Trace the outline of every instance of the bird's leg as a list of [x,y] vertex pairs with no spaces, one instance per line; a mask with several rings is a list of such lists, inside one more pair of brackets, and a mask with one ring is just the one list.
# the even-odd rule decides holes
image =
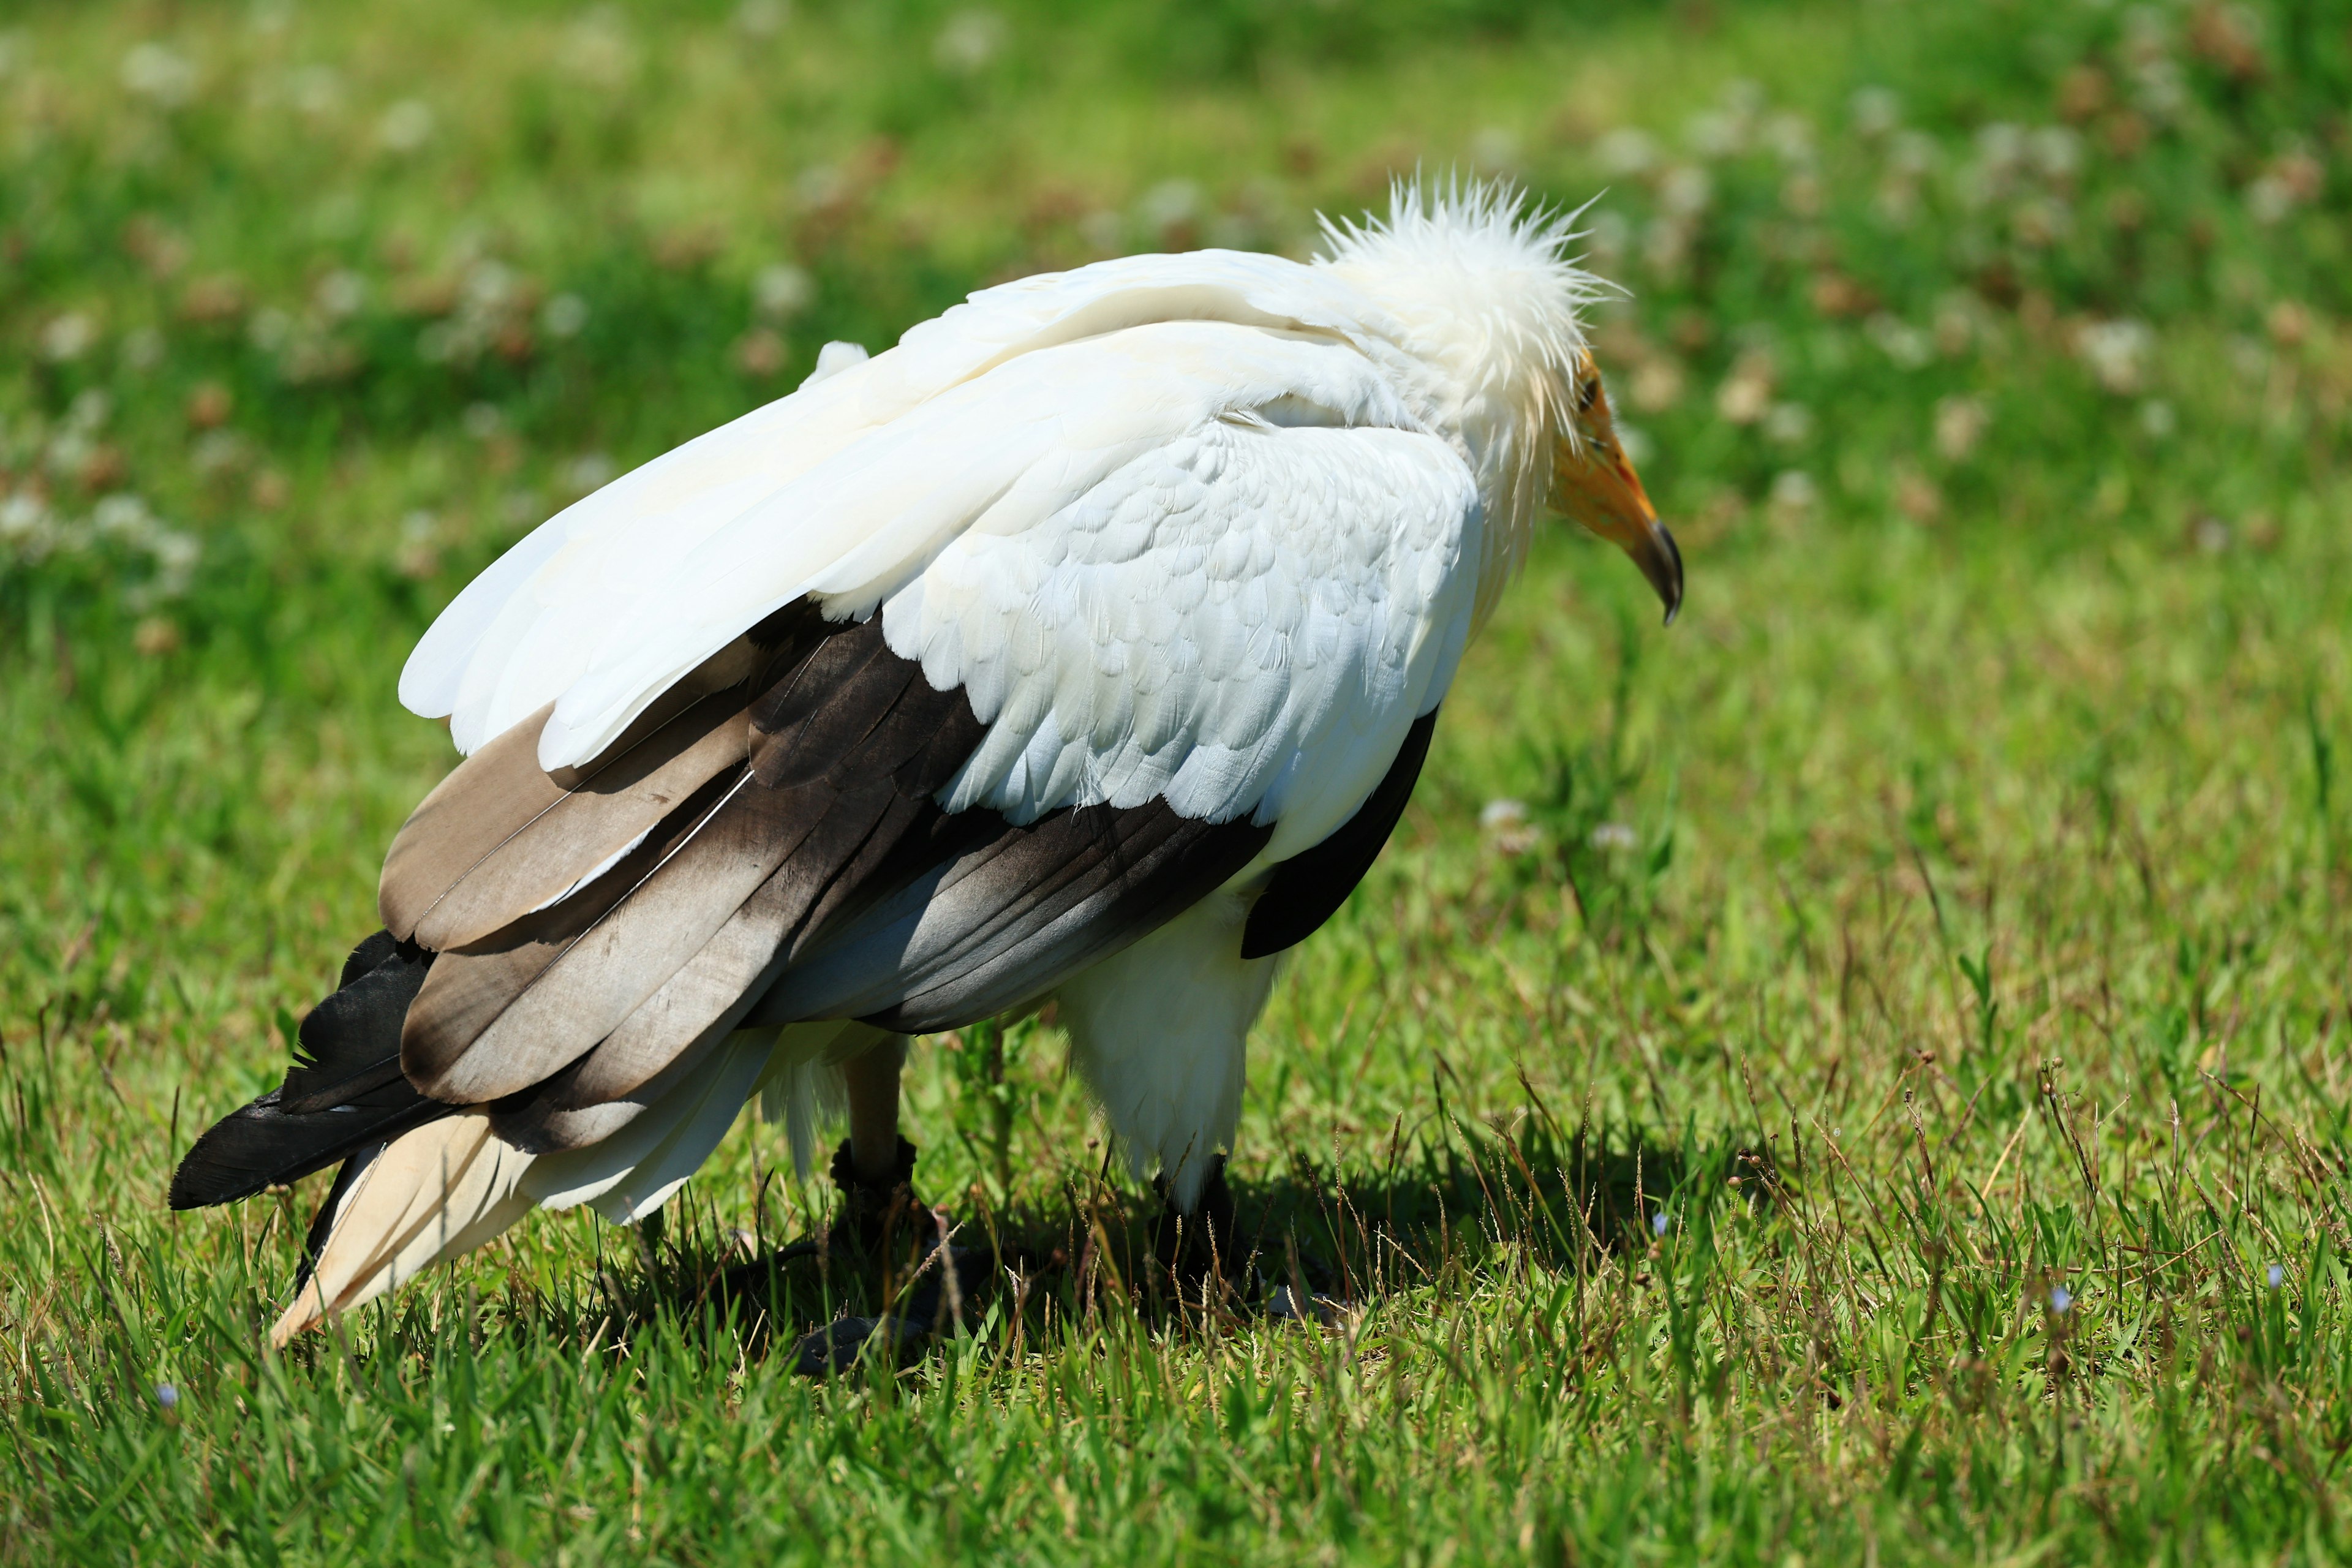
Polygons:
[[830,1173],[845,1195],[845,1208],[834,1229],[834,1237],[868,1252],[877,1248],[890,1231],[922,1248],[931,1220],[929,1209],[912,1195],[911,1178],[917,1150],[898,1132],[899,1079],[908,1050],[905,1037],[890,1035],[844,1064],[849,1103],[850,1135],[835,1152]]
[[949,1224],[914,1195],[910,1182],[917,1149],[898,1132],[899,1077],[907,1053],[906,1038],[892,1035],[844,1064],[849,1100],[850,1134],[835,1153],[831,1174],[845,1194],[845,1205],[830,1234],[829,1247],[850,1248],[869,1262],[880,1261],[886,1316],[840,1318],[803,1336],[794,1348],[793,1365],[803,1373],[818,1376],[847,1369],[877,1341],[902,1362],[950,1326],[961,1327],[963,1304],[987,1287],[992,1272],[990,1258],[975,1249],[945,1245]]
[[900,1076],[908,1051],[905,1037],[891,1035],[848,1061],[844,1069],[847,1086],[852,1166],[859,1184],[888,1186],[898,1163]]

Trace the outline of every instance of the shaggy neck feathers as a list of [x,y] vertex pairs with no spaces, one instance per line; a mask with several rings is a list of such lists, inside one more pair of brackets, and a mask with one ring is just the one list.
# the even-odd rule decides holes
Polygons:
[[1478,619],[1482,620],[1521,561],[1544,502],[1556,442],[1577,440],[1569,391],[1588,352],[1581,311],[1609,287],[1566,257],[1575,215],[1534,207],[1506,184],[1475,183],[1428,189],[1416,183],[1393,188],[1389,217],[1360,223],[1323,220],[1325,244],[1316,262],[1342,277],[1388,313],[1384,334],[1399,353],[1404,389],[1432,427],[1455,440],[1476,477],[1489,513],[1481,558]]

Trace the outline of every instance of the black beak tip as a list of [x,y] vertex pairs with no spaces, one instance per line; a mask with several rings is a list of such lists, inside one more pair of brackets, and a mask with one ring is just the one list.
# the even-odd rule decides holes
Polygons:
[[1678,546],[1668,530],[1662,524],[1656,527],[1657,537],[1663,547],[1663,558],[1654,585],[1664,605],[1664,626],[1672,626],[1678,615],[1684,595],[1684,567]]

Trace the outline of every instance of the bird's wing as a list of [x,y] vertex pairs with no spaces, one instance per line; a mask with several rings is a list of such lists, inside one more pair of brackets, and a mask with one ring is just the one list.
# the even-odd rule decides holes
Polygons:
[[[1254,862],[1280,861],[1328,837],[1372,791],[1444,688],[1468,621],[1478,513],[1466,466],[1443,441],[1398,425],[1339,424],[1345,415],[1395,414],[1363,360],[1330,342],[1223,324],[1174,323],[1030,353],[982,379],[1022,378],[969,410],[1029,440],[1041,421],[1064,437],[1086,422],[1088,397],[1114,385],[1164,426],[1145,441],[1129,409],[1114,466],[1096,441],[1068,440],[1059,484],[1018,507],[989,479],[993,504],[922,558],[862,625],[833,628],[764,698],[708,697],[552,805],[525,734],[484,749],[427,801],[388,859],[383,910],[396,937],[444,927],[466,939],[436,963],[406,1020],[403,1064],[427,1093],[460,1104],[510,1099],[509,1133],[549,1147],[559,1121],[614,1101],[738,1024],[763,994],[763,1021],[864,1016],[908,1030],[945,1027],[1021,1003],[1148,931]],[[631,612],[660,636],[662,611],[736,596],[715,637],[769,610],[748,533]],[[1045,422],[1026,401],[1054,381],[1067,411]],[[409,851],[408,837],[465,836],[457,855]],[[610,775],[622,783],[575,811],[567,808]],[[869,568],[850,561],[833,582],[855,586]],[[1217,400],[1201,394],[1212,365],[1223,367]],[[728,741],[695,732],[715,714]]]
[[[632,608],[676,609],[658,590],[674,569],[691,578],[698,551],[723,537],[754,536],[761,569],[752,584],[774,604],[789,602],[850,555],[885,572],[938,531],[961,526],[957,511],[990,501],[988,479],[1008,482],[1048,456],[1076,456],[1033,422],[1057,413],[1050,383],[998,374],[1026,355],[1160,321],[1201,320],[1307,331],[1360,342],[1369,307],[1326,271],[1265,256],[1210,252],[1128,258],[994,288],[908,332],[898,347],[812,384],[648,463],[551,519],[462,591],[419,643],[401,678],[401,700],[419,714],[448,718],[459,750],[470,752],[546,703],[562,700],[556,720],[541,733],[541,760],[551,771],[583,763],[607,747],[646,701],[685,672],[664,667],[682,645],[727,642],[713,631],[738,605],[700,601],[660,623],[670,635],[648,646]],[[1118,415],[1152,416],[1113,385],[1088,408],[1087,432],[1117,442]],[[972,405],[1024,390],[1033,441],[1000,450],[995,441],[1021,434],[1023,409],[973,410]],[[1067,468],[1031,480],[1076,482],[1081,475]],[[896,521],[880,550],[858,550]],[[985,380],[991,394],[953,398]]]

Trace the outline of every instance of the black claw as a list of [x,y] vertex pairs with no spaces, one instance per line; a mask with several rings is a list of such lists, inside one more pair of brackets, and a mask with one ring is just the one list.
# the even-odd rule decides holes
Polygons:
[[[937,1338],[962,1331],[965,1314],[990,1288],[994,1258],[979,1248],[948,1247],[943,1268],[936,1257],[928,1260],[923,1279],[894,1313],[880,1317],[845,1316],[803,1336],[793,1346],[792,1366],[799,1375],[824,1376],[848,1370],[865,1354],[870,1342],[883,1345],[896,1366],[908,1365]],[[952,1290],[947,1271],[952,1271]]]
[[895,1319],[843,1317],[803,1336],[793,1348],[792,1370],[802,1376],[822,1377],[854,1368],[869,1343],[878,1335],[896,1355],[908,1348],[909,1337],[903,1331],[903,1324]]

